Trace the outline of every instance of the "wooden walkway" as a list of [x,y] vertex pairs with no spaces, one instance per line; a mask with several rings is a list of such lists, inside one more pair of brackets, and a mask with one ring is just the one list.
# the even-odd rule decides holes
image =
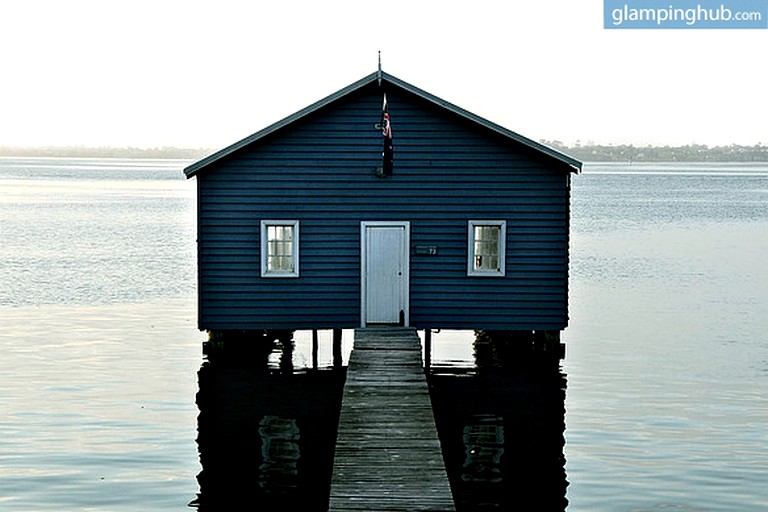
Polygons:
[[438,438],[426,380],[423,370],[420,340],[414,329],[393,327],[356,329],[352,352],[350,356],[341,408],[328,510],[333,512],[350,511],[455,511],[454,504]]

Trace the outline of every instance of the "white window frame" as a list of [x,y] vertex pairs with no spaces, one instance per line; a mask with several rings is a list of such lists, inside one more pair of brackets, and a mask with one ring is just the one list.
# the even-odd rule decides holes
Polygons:
[[[299,250],[300,246],[299,239],[299,220],[262,220],[260,224],[260,255],[261,277],[270,278],[299,278]],[[289,271],[271,270],[268,267],[268,250],[269,246],[268,239],[268,228],[274,226],[289,226],[293,228],[293,251],[292,255],[293,263],[293,269]]]
[[[470,220],[468,223],[468,241],[467,276],[495,277],[501,277],[505,276],[506,245],[506,228],[507,222],[504,220]],[[498,246],[499,268],[494,270],[490,270],[476,269],[474,264],[475,260],[475,227],[480,226],[494,226],[500,228]]]

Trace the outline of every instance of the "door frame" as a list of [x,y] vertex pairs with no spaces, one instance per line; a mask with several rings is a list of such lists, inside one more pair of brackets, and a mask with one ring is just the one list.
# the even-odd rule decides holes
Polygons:
[[402,288],[400,291],[400,299],[404,316],[404,325],[409,326],[409,309],[410,299],[409,295],[410,283],[410,221],[361,221],[360,226],[360,236],[361,266],[360,270],[361,280],[361,327],[367,326],[367,297],[368,283],[367,268],[368,228],[392,227],[403,228],[404,239],[401,256],[404,268],[403,273]]

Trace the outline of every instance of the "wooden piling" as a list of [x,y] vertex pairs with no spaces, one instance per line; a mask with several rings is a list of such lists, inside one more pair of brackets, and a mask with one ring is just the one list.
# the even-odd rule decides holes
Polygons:
[[342,352],[342,347],[343,329],[334,329],[333,332],[332,350],[333,352],[333,365],[335,368],[339,368],[343,365]]

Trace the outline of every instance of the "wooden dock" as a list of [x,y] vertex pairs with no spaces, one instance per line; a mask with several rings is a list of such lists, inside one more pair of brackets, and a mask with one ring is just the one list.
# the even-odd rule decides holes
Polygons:
[[423,371],[421,344],[415,330],[410,328],[382,327],[355,330],[354,345],[349,361],[341,408],[329,502],[330,512],[353,511],[456,511],[437,433],[425,375]]

